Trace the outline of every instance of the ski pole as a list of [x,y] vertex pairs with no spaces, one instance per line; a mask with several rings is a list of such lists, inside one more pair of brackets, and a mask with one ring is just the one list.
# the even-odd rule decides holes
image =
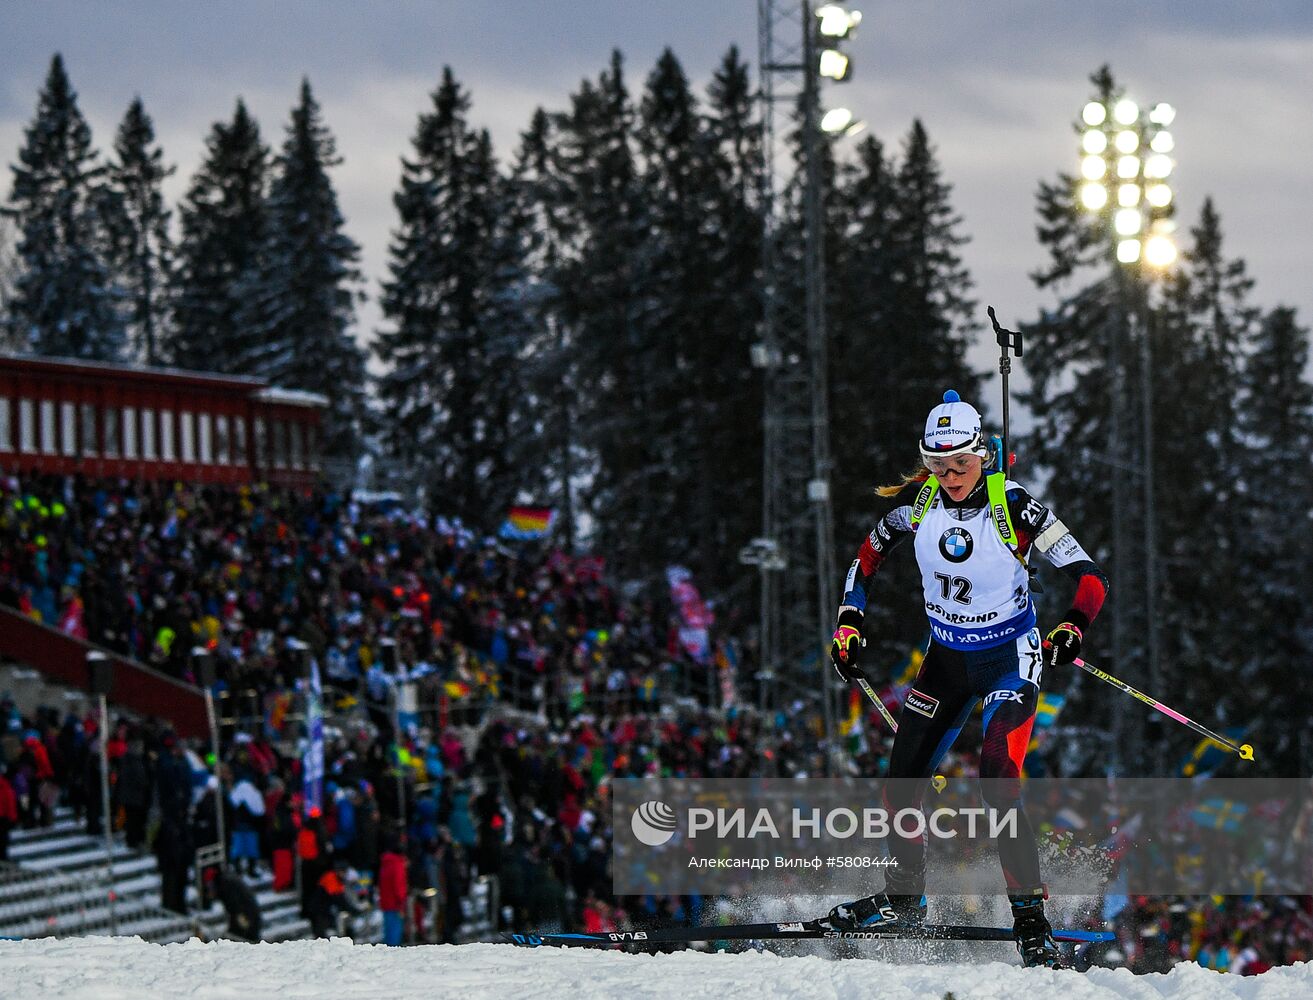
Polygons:
[[[864,692],[877,708],[883,718],[894,734],[898,733],[898,727],[890,712],[865,678],[858,678],[858,682]],[[941,793],[946,786],[946,780],[942,775],[934,774],[931,780],[931,785],[937,793]]]
[[1238,744],[1214,732],[1162,703],[1130,686],[1123,681],[1076,657],[1072,662],[1075,666],[1121,690],[1178,722],[1183,724],[1222,747],[1238,754],[1242,760],[1254,761],[1254,752],[1251,744]]
[[1011,370],[1011,358],[1009,352],[1014,346],[1018,359],[1023,353],[1022,333],[1003,329],[998,322],[994,308],[989,305],[987,312],[990,319],[1000,348],[999,369],[1001,377],[1002,401],[1002,454],[1000,458],[1000,471],[1006,473],[1010,472],[1011,458],[1008,442],[1009,412],[1009,395],[1008,380]]
[[871,702],[875,705],[886,723],[895,735],[898,731],[898,726],[888,709],[873,689],[867,680],[863,677],[858,679],[858,683]]

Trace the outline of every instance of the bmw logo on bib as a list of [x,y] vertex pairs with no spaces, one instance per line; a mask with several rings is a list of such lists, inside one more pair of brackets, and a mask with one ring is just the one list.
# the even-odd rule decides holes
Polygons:
[[953,563],[961,563],[971,556],[974,542],[968,532],[962,527],[954,527],[945,532],[941,537],[939,547],[942,555],[949,561]]

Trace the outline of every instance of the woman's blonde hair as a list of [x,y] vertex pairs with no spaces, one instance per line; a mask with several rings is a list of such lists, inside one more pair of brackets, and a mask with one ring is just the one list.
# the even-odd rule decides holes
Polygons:
[[896,496],[909,486],[923,484],[931,475],[930,470],[923,464],[913,472],[903,474],[899,483],[875,487],[875,494],[887,498]]

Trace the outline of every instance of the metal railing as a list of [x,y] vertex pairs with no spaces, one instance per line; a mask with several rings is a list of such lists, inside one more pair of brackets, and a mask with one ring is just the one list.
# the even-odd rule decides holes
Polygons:
[[0,863],[0,937],[17,938],[61,937],[100,934],[139,935],[147,941],[176,940],[192,936],[197,928],[191,918],[151,905],[138,898],[116,898],[117,886],[110,881],[107,870],[97,868],[75,875],[57,869],[31,870],[7,863]]

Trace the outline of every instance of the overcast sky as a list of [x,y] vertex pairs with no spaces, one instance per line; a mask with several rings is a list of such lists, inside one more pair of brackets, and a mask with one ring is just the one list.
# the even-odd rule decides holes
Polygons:
[[[888,0],[858,5],[866,17],[852,46],[856,78],[836,91],[881,140],[896,148],[915,116],[925,121],[971,242],[963,251],[981,303],[979,344],[971,358],[986,370],[996,355],[983,306],[994,303],[1005,322],[1030,317],[1047,301],[1026,278],[1043,260],[1034,235],[1034,195],[1038,181],[1077,166],[1071,123],[1089,95],[1088,75],[1105,62],[1140,103],[1168,101],[1177,107],[1175,185],[1182,229],[1193,223],[1205,195],[1215,198],[1231,254],[1248,259],[1259,305],[1295,304],[1306,326],[1313,322],[1313,182],[1313,3],[1308,0],[1053,3],[1049,0]],[[756,71],[756,0],[551,0],[486,3],[317,0],[95,3],[90,0],[3,0],[0,10],[0,156],[13,163],[53,52],[61,52],[99,148],[109,150],[117,124],[134,94],[142,96],[169,161],[179,167],[167,190],[175,202],[201,159],[204,138],[215,120],[229,118],[239,94],[258,118],[267,142],[278,148],[301,76],[308,75],[345,161],[334,174],[350,235],[362,245],[372,300],[384,268],[400,160],[446,64],[472,95],[472,121],[490,130],[501,162],[508,161],[535,106],[561,109],[582,78],[597,76],[615,47],[625,53],[631,90],[636,96],[662,48],[672,47],[700,94],[727,47],[737,43]],[[361,311],[361,339],[368,341],[380,318],[373,301]]]

